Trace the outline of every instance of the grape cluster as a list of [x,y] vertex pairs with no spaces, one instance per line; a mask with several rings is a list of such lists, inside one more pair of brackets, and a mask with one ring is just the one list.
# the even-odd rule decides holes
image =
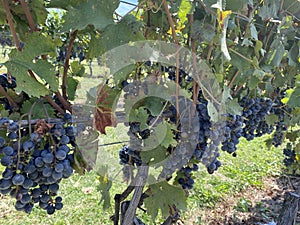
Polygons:
[[[70,59],[74,59],[78,58],[79,60],[79,62],[81,62],[85,59],[85,55],[82,49],[82,48],[78,47],[80,48],[77,48],[77,52],[79,52],[77,55],[76,52],[74,49],[72,49],[70,57]],[[57,54],[56,60],[58,63],[61,62],[63,63],[65,61],[66,57],[66,56],[68,49],[67,47],[61,47],[58,51],[58,56]]]
[[223,135],[225,140],[222,143],[222,147],[220,148],[224,151],[226,151],[231,154],[235,152],[237,148],[236,147],[236,146],[239,142],[239,138],[242,137],[243,133],[243,124],[244,120],[242,116],[236,115],[229,115],[231,114],[227,115],[226,126],[225,126]]
[[182,168],[179,172],[179,174],[181,174],[177,180],[180,185],[181,185],[183,189],[192,189],[194,185],[194,180],[192,176],[192,172],[194,171],[198,171],[199,168],[197,164],[194,163],[190,166],[188,165]]
[[[199,136],[199,127],[200,125],[198,119],[198,112],[194,108],[193,103],[187,99],[183,97],[179,97],[178,102],[179,107],[178,112],[179,117],[178,134],[177,132],[176,137],[178,144],[175,148],[171,150],[170,154],[164,162],[164,166],[159,178],[167,178],[171,176],[177,169],[182,169],[189,162],[192,157],[197,145],[197,140]],[[171,116],[171,121],[176,121],[176,114]]]
[[291,112],[291,109],[289,108],[281,101],[284,96],[284,90],[282,90],[278,88],[275,92],[274,101],[274,105],[272,108],[271,112],[278,116],[278,120],[275,125],[275,132],[273,136],[272,144],[276,147],[281,145],[284,139],[284,131],[288,130],[287,129],[286,124],[285,126],[284,121],[288,115],[287,114]]
[[290,166],[295,162],[296,162],[296,153],[294,149],[293,150],[293,145],[289,142],[283,150],[284,157],[285,155],[284,162],[285,166],[289,167]]
[[75,140],[75,131],[73,127],[70,123],[70,115],[66,114],[64,118],[64,124],[58,124],[44,126],[44,133],[41,132],[41,127],[35,127],[35,132],[31,133],[30,137],[19,137],[18,134],[20,128],[17,123],[6,119],[1,119],[0,123],[7,125],[8,137],[0,137],[0,148],[3,155],[1,159],[1,164],[5,167],[0,180],[0,194],[7,194],[16,199],[15,208],[20,211],[24,211],[29,214],[32,211],[34,204],[37,204],[49,214],[53,214],[55,210],[59,210],[63,208],[62,198],[58,195],[59,185],[60,181],[65,178],[69,178],[73,172],[72,166],[74,159],[72,148],[76,145]]
[[265,122],[265,117],[270,114],[271,108],[272,110],[273,101],[269,99],[265,98],[257,98],[253,99],[245,97],[243,97],[240,102],[241,107],[243,107],[243,110],[242,115],[244,118],[243,137],[244,137],[249,141],[254,139],[254,137],[258,136],[262,136],[263,134],[270,133],[273,131],[272,126],[268,126]]
[[[122,148],[119,152],[120,164],[124,165],[123,170],[123,175],[127,182],[130,178],[130,170],[135,166],[142,166],[142,161],[140,155],[142,148],[143,139],[146,139],[150,134],[150,129],[140,130],[140,122],[129,122],[124,124],[130,128],[127,133],[130,138],[129,145]],[[122,82],[122,86],[125,93],[124,98],[128,100],[136,98],[140,93],[147,93],[147,87],[139,81],[135,81],[130,83],[126,80]],[[150,112],[149,115],[150,118]]]
[[14,45],[11,37],[10,36],[6,36],[0,35],[0,45],[3,47],[1,48],[5,48],[7,46],[12,47]]
[[132,149],[131,147],[125,146],[119,151],[120,164],[123,165],[127,165],[125,164],[140,166],[142,162],[140,157],[137,151]]
[[198,114],[199,132],[198,139],[197,137],[198,142],[194,152],[194,158],[206,166],[209,173],[211,174],[221,166],[221,162],[217,159],[219,156],[219,146],[223,139],[223,135],[220,133],[223,129],[224,123],[212,123],[209,116],[207,106],[208,102],[203,99],[201,95],[199,95],[199,102],[196,107]]

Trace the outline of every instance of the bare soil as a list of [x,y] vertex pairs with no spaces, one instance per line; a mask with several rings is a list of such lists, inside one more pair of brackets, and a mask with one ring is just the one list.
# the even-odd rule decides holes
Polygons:
[[[249,187],[245,190],[237,194],[224,198],[212,208],[208,208],[191,217],[185,224],[192,225],[257,225],[269,223],[273,221],[276,222],[282,208],[285,193],[290,191],[296,193],[300,186],[300,177],[286,176],[281,177],[272,177],[264,179],[264,187],[260,188],[254,187]],[[300,224],[300,213],[297,214],[296,224]]]

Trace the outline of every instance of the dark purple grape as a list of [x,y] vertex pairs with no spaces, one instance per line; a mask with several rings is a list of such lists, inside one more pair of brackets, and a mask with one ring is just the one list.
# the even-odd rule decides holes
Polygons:
[[21,174],[17,174],[13,176],[12,181],[13,184],[19,186],[17,185],[22,185],[24,183],[25,179],[25,177]]

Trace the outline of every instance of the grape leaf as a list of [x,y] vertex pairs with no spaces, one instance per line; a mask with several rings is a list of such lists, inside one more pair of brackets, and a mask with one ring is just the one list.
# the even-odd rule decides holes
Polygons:
[[38,102],[37,101],[33,107],[33,103],[38,100],[34,98],[31,99],[26,101],[22,104],[21,113],[23,114],[30,113],[31,111],[31,115],[30,115],[32,119],[45,118],[46,118],[48,113],[49,117],[55,117],[55,111],[53,107],[52,107],[47,103],[42,101]]
[[44,96],[49,94],[50,92],[44,85],[37,81],[33,78],[29,76],[28,71],[28,67],[30,67],[30,64],[25,65],[27,64],[22,63],[22,61],[18,62],[19,61],[14,61],[12,62],[11,60],[5,63],[5,65],[14,77],[15,76],[18,81],[18,84],[15,90],[20,92],[22,91],[26,92],[29,96],[36,97]]
[[162,147],[164,146],[159,145],[159,146],[150,150],[144,151],[145,150],[141,151],[140,155],[143,162],[148,163],[149,163],[150,166],[162,162],[166,157],[166,148]]
[[161,210],[162,216],[165,217],[169,216],[174,206],[178,209],[181,210],[185,210],[186,206],[186,196],[185,191],[181,188],[174,186],[170,185],[167,181],[162,181],[164,182],[157,183],[150,185],[149,184],[149,189],[146,193],[150,196],[144,200],[145,207],[147,208],[147,211],[152,217],[153,222],[158,214],[158,211]]
[[[55,67],[48,62],[44,60],[40,59],[36,59],[36,57],[50,53],[54,52],[56,48],[51,38],[52,37],[44,37],[36,32],[31,34],[27,37],[23,51],[12,50],[9,56],[11,58],[4,64],[7,68],[17,80],[18,85],[16,89],[18,91],[24,91],[30,96],[38,97],[46,95],[50,93],[49,89],[45,87],[45,83],[48,83],[52,91],[56,91],[58,88],[58,79],[55,75]],[[36,79],[28,75],[28,70],[32,70],[34,72]],[[39,43],[38,45],[35,43]]]
[[130,111],[130,115],[127,111],[126,114],[127,115],[129,115],[129,121],[132,122],[139,122],[140,124],[140,129],[143,130],[147,128],[148,128],[147,121],[149,116],[147,110],[145,108],[141,107],[140,108],[133,110]]
[[33,1],[28,1],[28,6],[31,11],[32,16],[34,21],[39,24],[44,24],[45,20],[46,21],[48,13],[45,7],[45,5],[44,0],[37,0]]
[[298,139],[299,135],[299,130],[295,131],[293,131],[286,133],[286,138],[292,142],[294,142]]
[[81,0],[63,0],[65,1],[57,0],[52,0],[45,6],[48,8],[59,8],[67,10],[68,8],[77,6],[83,1]]
[[225,105],[226,111],[228,113],[234,115],[241,115],[241,113],[243,108],[238,104],[238,102],[232,99],[233,100],[228,100]]
[[295,88],[295,89],[291,95],[287,104],[288,104],[288,106],[292,108],[296,107],[300,107],[300,86],[299,88]]
[[251,77],[248,82],[248,86],[250,89],[251,90],[255,89],[259,83],[261,81],[255,76],[251,76]]
[[270,114],[271,115],[267,115],[265,118],[267,123],[269,124],[273,124],[274,125],[278,120],[278,116],[277,116],[274,114]]
[[166,122],[165,122],[158,124],[156,127],[152,128],[152,132],[150,136],[146,139],[144,141],[144,145],[143,150],[147,151],[155,148],[159,146],[160,145],[166,148],[167,148],[170,146],[175,146],[178,144],[177,143],[174,139],[174,135],[172,131],[172,129],[175,129],[175,127],[170,124]]
[[89,25],[94,25],[95,29],[102,30],[110,24],[113,24],[113,13],[117,8],[119,4],[119,0],[113,0],[109,1],[103,0],[86,0],[75,6],[68,7],[67,13],[63,16],[63,20],[65,21],[63,25],[62,32],[67,32],[71,30],[77,30],[75,29],[81,30],[85,29]]
[[71,72],[72,76],[83,76],[85,71],[85,69],[84,65],[81,64],[77,61],[73,61],[70,65],[72,73]]
[[[144,39],[143,33],[139,29],[141,25],[140,22],[138,22],[134,16],[128,15],[127,15],[118,23],[107,26],[100,37],[99,36],[99,41],[95,41],[94,44],[94,49],[89,49],[95,52],[91,55],[98,56],[99,56],[108,51],[118,46],[120,46],[126,44],[130,42],[139,41]],[[94,51],[98,51],[98,55],[96,52]]]
[[258,14],[263,20],[265,20],[271,18],[278,18],[277,14],[279,9],[279,1],[275,0],[265,0],[264,3],[264,5],[259,9]]
[[192,6],[191,1],[187,0],[182,0],[180,6],[178,13],[178,17],[180,22],[181,27],[186,22],[188,18],[187,19],[187,15],[191,13],[193,9],[193,4]]
[[118,98],[119,93],[120,95],[120,90],[118,89],[112,89],[107,85],[101,85],[99,89],[97,94],[96,107],[94,115],[94,122],[95,128],[103,134],[106,134],[105,128],[108,126],[113,126],[114,128],[117,124],[116,118],[113,112],[115,107],[116,101]]
[[251,36],[254,40],[258,40],[258,33],[256,28],[254,24],[252,22],[250,25],[250,30]]
[[79,168],[79,172],[85,169],[90,170],[95,166],[97,158],[98,150],[98,142],[99,133],[93,129],[91,129],[93,128],[87,129],[77,135],[76,140],[76,144],[77,144],[75,152],[77,154],[74,154],[76,169],[77,167]]
[[144,100],[144,104],[146,108],[150,111],[151,115],[156,116],[158,116],[161,112],[163,108],[163,106],[162,99],[153,97],[148,97],[150,98],[145,98]]
[[292,66],[296,63],[297,63],[298,59],[299,55],[300,57],[300,52],[299,45],[296,43],[294,43],[292,47],[288,53],[287,58],[288,56],[289,61],[289,65]]
[[79,81],[72,77],[67,77],[66,83],[67,89],[67,91],[68,99],[72,101],[75,99],[75,95]]
[[253,75],[257,77],[259,80],[263,80],[264,76],[265,76],[265,72],[263,70],[259,69],[255,69],[253,73]]
[[282,59],[285,52],[285,49],[282,42],[279,38],[278,38],[274,40],[271,45],[267,57],[268,62],[272,65],[278,67],[280,64]]
[[219,114],[216,108],[213,104],[212,102],[208,101],[207,110],[208,108],[208,113],[210,117],[211,121],[216,122],[217,122],[219,118]]
[[106,166],[102,166],[98,169],[97,173],[99,177],[98,178],[98,179],[100,183],[97,188],[97,189],[101,194],[101,198],[99,202],[100,205],[103,201],[103,208],[104,210],[109,209],[111,205],[110,202],[111,197],[110,196],[110,189],[112,185],[112,181],[108,179],[108,171],[107,164]]

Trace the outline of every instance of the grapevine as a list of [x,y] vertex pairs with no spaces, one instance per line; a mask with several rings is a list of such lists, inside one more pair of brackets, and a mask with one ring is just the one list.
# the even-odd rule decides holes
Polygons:
[[[101,160],[97,159],[97,153],[103,151],[97,144],[98,134],[94,129],[106,135],[106,128],[124,121],[129,142],[119,149],[117,163],[122,164],[123,180],[129,184],[122,194],[115,194],[115,211],[111,218],[114,224],[145,224],[136,214],[136,210],[143,207],[154,221],[160,211],[166,225],[180,220],[181,213],[185,208],[188,196],[195,183],[194,178],[202,163],[209,174],[215,173],[222,165],[220,157],[223,152],[238,158],[240,139],[250,141],[264,135],[269,135],[268,146],[283,147],[284,163],[288,172],[299,174],[299,148],[300,76],[300,44],[299,7],[292,7],[300,3],[289,0],[273,2],[266,1],[169,1],[137,1],[130,12],[121,15],[115,11],[123,1],[115,0],[57,1],[53,0],[41,1],[3,0],[0,9],[0,41],[4,58],[0,65],[0,154],[1,164],[4,168],[0,180],[0,193],[16,199],[15,208],[30,214],[35,204],[50,214],[64,207],[59,191],[61,179],[69,178],[75,171],[83,174]],[[92,65],[96,60],[99,71],[96,75],[102,79],[87,91],[86,102],[78,101],[84,105],[76,115],[76,102],[80,86],[78,77],[86,76],[86,67],[90,68],[90,77],[93,77]],[[103,182],[101,193],[109,194],[110,175],[97,170]],[[124,103],[125,120],[118,121],[115,111],[119,101]],[[75,124],[82,119],[86,125]]]

